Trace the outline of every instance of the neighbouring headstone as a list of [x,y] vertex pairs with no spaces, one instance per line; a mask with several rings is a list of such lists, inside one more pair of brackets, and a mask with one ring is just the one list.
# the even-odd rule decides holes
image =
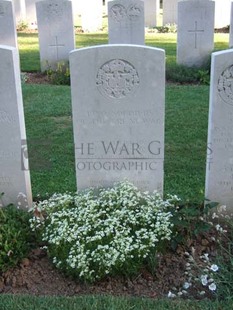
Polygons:
[[209,119],[207,160],[206,177],[206,184],[205,197],[211,201],[217,202],[222,205],[226,205],[228,209],[228,213],[233,213],[233,50],[224,50],[226,51],[217,52],[212,54],[211,74],[210,97]]
[[145,19],[145,26],[148,27],[154,27],[158,25],[159,12],[160,6],[160,0],[144,0]]
[[26,11],[25,0],[13,0],[15,16],[16,25],[17,24],[20,22],[26,22]]
[[163,0],[163,25],[170,24],[177,24],[177,10],[178,0]]
[[30,177],[29,169],[26,137],[21,86],[19,60],[18,50],[16,48],[3,45],[0,45],[0,92],[1,96],[0,105],[0,159],[0,193],[5,193],[2,197],[0,196],[0,206],[5,206],[12,203],[20,207],[31,207],[32,203]]
[[25,1],[26,13],[26,19],[28,23],[28,27],[31,29],[37,29],[37,25],[36,8],[36,2],[39,0],[23,0]]
[[41,70],[44,71],[48,69],[52,69],[53,70],[57,69],[57,64],[63,62],[68,63],[69,56],[69,52],[75,48],[74,30],[72,8],[72,2],[67,0],[48,0],[44,1],[40,1],[36,3],[38,26],[39,35],[40,55]]
[[15,21],[12,2],[7,0],[0,0],[0,44],[2,45],[6,45],[14,47],[18,46],[17,42],[17,38]]
[[220,28],[229,26],[230,22],[230,17],[231,1],[233,0],[214,0],[215,2],[215,28]]
[[203,65],[207,62],[214,47],[214,10],[215,4],[213,1],[205,0],[191,0],[189,1],[182,1],[178,2],[178,16],[177,39],[177,63],[191,67],[199,67]]
[[81,21],[81,25],[84,32],[95,32],[101,29],[102,27],[103,4],[102,0],[84,0],[82,4]]
[[108,1],[108,28],[109,44],[118,44],[122,43],[129,44],[135,44],[144,45],[145,41],[144,11],[144,2],[140,0],[117,0],[113,1]]
[[90,187],[105,187],[112,186],[115,182],[127,179],[143,190],[163,192],[164,130],[165,82],[165,55],[164,50],[155,48],[135,45],[122,45],[105,45],[81,49],[71,52],[70,57],[71,83],[74,134],[77,188],[82,189]]
[[233,1],[231,4],[230,23],[230,27],[229,31],[230,29],[229,40],[229,47],[232,48],[233,46]]

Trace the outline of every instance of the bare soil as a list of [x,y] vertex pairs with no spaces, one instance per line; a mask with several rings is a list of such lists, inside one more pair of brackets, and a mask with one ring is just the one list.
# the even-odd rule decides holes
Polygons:
[[[66,276],[60,271],[55,268],[48,257],[45,251],[40,249],[34,249],[26,259],[25,257],[18,266],[0,275],[0,293],[42,295],[54,295],[71,296],[87,294],[108,294],[120,296],[137,296],[153,298],[158,298],[167,296],[168,292],[177,288],[182,288],[185,281],[185,270],[187,261],[186,252],[192,252],[195,247],[195,256],[198,257],[204,253],[210,253],[210,256],[216,256],[216,246],[210,234],[200,237],[194,241],[190,240],[186,246],[180,246],[174,251],[166,251],[166,254],[161,254],[156,257],[156,266],[154,274],[145,269],[141,270],[138,275],[130,279],[125,277],[108,277],[93,284],[87,284]],[[193,287],[190,292],[192,297],[196,298],[200,298],[197,288]]]

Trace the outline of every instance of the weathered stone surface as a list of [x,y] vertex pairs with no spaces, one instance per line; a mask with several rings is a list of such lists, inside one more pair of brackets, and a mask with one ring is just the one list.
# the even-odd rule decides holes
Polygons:
[[205,0],[193,0],[189,1],[182,1],[178,2],[178,18],[177,41],[177,63],[191,67],[195,66],[198,67],[202,66],[208,59],[214,47],[214,8],[215,4],[213,1]]
[[31,207],[32,201],[29,169],[26,136],[25,128],[23,107],[20,76],[19,59],[18,52],[16,48],[9,47],[1,45],[0,48],[0,92],[1,96],[0,107],[0,161],[0,194],[5,193],[0,199],[0,205],[5,206],[12,203],[20,207]]
[[212,54],[211,80],[210,93],[209,123],[208,134],[207,166],[206,171],[206,190],[205,194],[206,198],[212,201],[217,202],[222,205],[226,205],[228,209],[228,213],[233,213],[233,50],[227,50],[225,51],[217,52]]
[[113,1],[108,1],[108,28],[109,44],[118,44],[122,43],[129,44],[135,44],[144,45],[145,41],[145,36],[144,13],[144,2],[140,0],[117,0]]
[[72,2],[67,0],[48,0],[44,1],[40,1],[36,3],[39,36],[40,54],[41,72],[51,68],[53,70],[57,69],[57,64],[63,62],[68,62],[69,56],[69,52],[75,48],[74,30],[72,8]]
[[14,47],[18,47],[17,40],[16,27],[15,22],[13,6],[12,2],[7,0],[0,0],[0,44],[2,45],[6,45]]
[[165,68],[165,54],[163,50],[149,47],[121,44],[123,45],[109,45],[86,48],[73,51],[70,55],[71,83],[76,165],[77,187],[81,189],[90,187],[111,186],[116,182],[126,178],[141,189],[150,191],[157,190],[162,193],[163,189],[164,132]]

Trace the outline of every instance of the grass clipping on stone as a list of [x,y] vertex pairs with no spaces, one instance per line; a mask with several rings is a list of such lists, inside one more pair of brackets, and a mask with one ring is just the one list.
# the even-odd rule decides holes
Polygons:
[[125,275],[129,276],[135,274],[156,251],[165,241],[170,240],[172,233],[172,224],[171,220],[172,214],[169,210],[174,206],[179,199],[174,195],[165,200],[157,193],[140,192],[137,188],[128,182],[124,181],[117,184],[112,188],[106,189],[100,189],[98,193],[91,189],[85,192],[79,192],[75,194],[55,194],[49,199],[39,203],[33,208],[34,215],[31,221],[31,227],[41,233],[41,238],[47,245],[47,250],[55,265],[70,275],[82,280],[91,282],[109,275]]

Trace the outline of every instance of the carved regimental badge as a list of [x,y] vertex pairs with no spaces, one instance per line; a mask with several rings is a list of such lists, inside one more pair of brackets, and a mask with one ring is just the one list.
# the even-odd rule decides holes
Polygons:
[[140,5],[135,4],[133,5],[132,5],[128,8],[128,12],[127,12],[130,19],[133,20],[137,20],[140,16],[142,13],[142,7],[138,6]]
[[111,18],[116,22],[120,22],[128,18],[128,19],[133,20],[137,20],[138,18],[142,13],[142,7],[136,4],[131,5],[127,8],[120,4],[116,4],[114,5],[113,5],[110,11]]
[[50,19],[51,17],[51,16],[60,18],[62,15],[62,11],[61,6],[57,3],[49,3],[47,6],[47,18]]
[[114,59],[102,65],[98,71],[96,79],[96,84],[101,94],[105,96],[110,98],[119,99],[124,98],[135,91],[138,87],[140,81],[138,73],[132,64],[124,60]]
[[227,103],[228,104],[233,105],[233,65],[231,65],[231,66],[224,70],[220,76],[218,81],[218,85],[217,88],[219,95],[223,101]]
[[125,7],[124,6],[119,4],[114,4],[116,5],[113,5],[111,9],[110,14],[113,20],[117,21],[115,22],[119,22],[124,19],[125,19],[127,15],[127,11]]

